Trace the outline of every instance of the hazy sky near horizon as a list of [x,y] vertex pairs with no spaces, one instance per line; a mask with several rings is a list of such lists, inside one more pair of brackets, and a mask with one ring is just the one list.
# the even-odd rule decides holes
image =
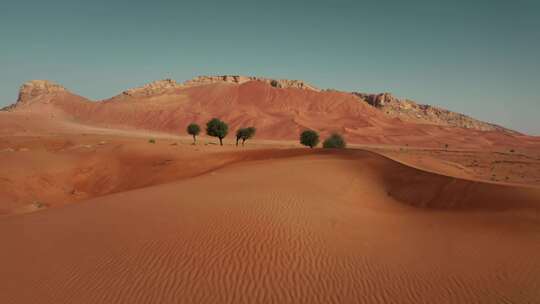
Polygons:
[[436,105],[535,135],[540,135],[540,1],[532,0],[470,0],[440,1],[436,0],[310,1],[227,1],[51,0],[24,0],[0,4],[0,107],[16,100],[19,85],[30,79],[48,79],[60,83],[75,93],[93,99],[107,98],[129,88],[162,78],[172,78],[183,81],[198,75],[235,74],[306,80],[319,87],[362,92],[389,92],[424,103]]

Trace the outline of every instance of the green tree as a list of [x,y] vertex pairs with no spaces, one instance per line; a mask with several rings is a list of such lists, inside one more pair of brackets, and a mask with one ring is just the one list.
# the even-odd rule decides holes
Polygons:
[[342,136],[336,133],[334,133],[323,142],[323,148],[329,148],[342,149],[346,147],[346,143]]
[[223,144],[222,140],[227,136],[228,132],[228,125],[224,122],[218,119],[218,118],[214,118],[207,122],[206,133],[210,136],[219,138],[220,143],[221,147]]
[[237,147],[240,139],[242,140],[242,145],[244,145],[245,141],[251,138],[255,135],[256,131],[256,128],[254,127],[249,127],[247,128],[241,128],[237,130],[236,135],[236,145]]
[[200,132],[200,127],[199,125],[195,123],[192,123],[187,126],[187,133],[193,136],[193,144],[197,143],[196,142],[196,136],[198,136]]
[[312,130],[306,130],[301,133],[300,138],[300,143],[311,148],[314,148],[319,142],[319,134],[316,132]]

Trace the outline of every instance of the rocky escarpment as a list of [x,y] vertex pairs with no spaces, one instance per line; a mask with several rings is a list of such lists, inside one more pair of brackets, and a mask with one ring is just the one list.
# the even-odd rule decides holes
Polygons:
[[[389,93],[369,94],[353,92],[351,93],[362,101],[379,110],[387,116],[396,117],[404,121],[417,123],[464,128],[485,131],[501,131],[507,133],[520,134],[514,131],[493,124],[480,121],[469,116],[433,106],[420,104],[408,99],[399,99]],[[286,89],[290,88],[315,91],[321,90],[303,81],[297,80],[279,80],[259,77],[224,75],[222,76],[200,76],[185,82],[181,84],[172,79],[165,79],[152,82],[143,86],[127,90],[118,95],[119,99],[129,101],[134,97],[146,98],[164,94],[168,94],[174,97],[175,94],[181,94],[182,90],[192,87],[221,83],[237,85],[253,81],[265,83],[273,87]],[[19,107],[24,108],[35,103],[46,104],[53,100],[75,100],[66,96],[72,96],[63,86],[47,80],[34,80],[25,83],[21,86],[18,99],[16,103],[1,109],[10,111]],[[55,98],[60,95],[64,98]],[[114,97],[108,100],[115,100]]]
[[500,126],[475,119],[466,115],[454,112],[434,106],[419,104],[411,100],[397,98],[389,93],[369,94],[353,92],[354,95],[358,96],[361,100],[393,117],[397,117],[405,121],[420,123],[425,123],[446,126],[458,127],[484,131],[503,131],[509,133],[518,133],[514,131],[504,128]]
[[0,111],[10,111],[14,109],[15,109],[16,105],[17,104],[12,104],[5,106],[1,108],[0,107]]
[[57,95],[60,93],[70,92],[67,89],[60,85],[51,81],[45,80],[32,80],[23,84],[20,88],[18,96],[16,103],[12,104],[0,109],[0,110],[5,111],[9,111],[15,109],[16,107],[23,106],[27,105],[38,99],[43,101],[43,99],[50,99]]
[[137,97],[142,96],[149,96],[159,94],[161,94],[172,91],[176,89],[182,88],[183,86],[172,79],[165,79],[152,82],[140,87],[130,89],[121,93],[124,95]]
[[267,83],[274,87],[279,88],[292,88],[310,90],[316,91],[320,91],[319,89],[303,81],[299,80],[275,79],[266,78],[249,76],[227,75],[220,76],[200,76],[190,80],[184,82],[184,86],[190,87],[193,86],[206,85],[216,83],[223,83],[240,84],[245,83],[251,81],[257,81]]
[[25,83],[21,86],[18,97],[17,103],[24,103],[29,101],[37,97],[47,95],[51,95],[62,92],[67,92],[67,89],[62,86],[51,81],[45,80],[33,80]]

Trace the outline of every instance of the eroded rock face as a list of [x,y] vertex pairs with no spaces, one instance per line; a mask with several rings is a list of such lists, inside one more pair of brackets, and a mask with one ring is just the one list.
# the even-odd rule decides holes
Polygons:
[[189,87],[193,86],[206,85],[216,83],[223,83],[240,84],[251,81],[258,81],[267,83],[274,87],[279,88],[293,88],[311,90],[316,91],[320,91],[319,89],[303,81],[299,80],[293,80],[279,79],[281,80],[266,78],[249,76],[231,75],[223,75],[221,76],[200,76],[185,82],[184,81],[184,85]]
[[148,96],[165,93],[169,91],[177,89],[183,86],[172,79],[164,79],[162,80],[155,81],[140,87],[127,90],[122,93],[122,94],[130,96]]
[[425,123],[445,126],[458,127],[484,131],[503,131],[509,133],[518,133],[500,126],[477,120],[466,115],[454,112],[434,106],[419,104],[411,100],[398,98],[389,93],[369,94],[353,92],[354,95],[358,96],[361,100],[393,117],[397,117],[405,121],[420,123]]
[[[399,118],[404,121],[427,124],[465,128],[484,131],[501,131],[517,135],[517,132],[489,123],[480,121],[469,116],[433,106],[420,104],[408,99],[399,99],[389,93],[370,94],[353,92],[361,101],[370,105],[391,117]],[[200,76],[181,84],[172,79],[158,80],[137,88],[130,89],[123,92],[119,97],[150,97],[161,94],[174,94],[178,89],[218,83],[241,84],[252,81],[260,81],[277,88],[292,88],[305,90],[320,91],[319,89],[299,80],[279,80],[267,78],[246,76],[222,75],[224,76]],[[33,100],[46,103],[54,99],[60,93],[69,92],[63,86],[47,80],[32,80],[21,86],[17,102],[0,110],[11,110],[17,107],[33,104]]]
[[354,94],[361,98],[362,99],[369,104],[373,106],[378,108],[382,108],[391,103],[401,102],[391,94],[389,93],[370,94],[360,93],[356,93],[356,92],[352,94]]
[[55,94],[61,92],[66,92],[67,90],[62,86],[53,82],[46,80],[33,80],[25,83],[21,86],[18,97],[17,103],[24,103],[36,97],[47,95]]

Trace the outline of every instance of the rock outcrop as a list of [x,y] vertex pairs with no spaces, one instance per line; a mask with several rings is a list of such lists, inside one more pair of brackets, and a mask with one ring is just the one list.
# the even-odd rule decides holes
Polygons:
[[[116,96],[123,100],[135,100],[130,97],[136,97],[142,99],[164,94],[170,95],[174,98],[175,94],[182,94],[183,90],[189,95],[188,88],[219,83],[240,85],[249,82],[258,82],[267,84],[273,87],[286,89],[290,88],[314,91],[329,94],[333,93],[338,94],[340,99],[349,98],[363,102],[390,118],[397,118],[406,122],[463,128],[482,131],[499,131],[511,134],[519,134],[519,133],[497,125],[477,120],[466,115],[429,105],[419,104],[411,100],[397,98],[390,93],[370,94],[354,92],[350,93],[330,90],[323,91],[303,81],[297,80],[280,80],[267,78],[247,76],[221,75],[223,76],[200,76],[185,82],[181,84],[172,79],[166,79],[155,81],[140,87],[127,90]],[[54,98],[61,93],[70,93],[63,86],[47,80],[32,80],[21,86],[17,102],[0,110],[11,111],[19,107],[23,108],[38,101],[43,105],[53,100],[75,100],[64,94],[64,98]],[[108,100],[117,100],[114,97]]]
[[149,96],[159,94],[161,94],[172,91],[176,89],[182,88],[182,85],[178,83],[172,79],[165,79],[161,80],[155,81],[140,87],[130,89],[121,93],[125,95],[138,97],[139,96]]
[[206,85],[216,83],[221,83],[242,84],[251,81],[257,81],[267,83],[274,87],[279,88],[292,88],[310,90],[315,91],[319,91],[321,90],[303,81],[299,80],[274,79],[258,77],[249,76],[229,75],[223,75],[221,76],[200,76],[190,80],[184,82],[184,86],[189,87],[202,85]]
[[392,117],[396,117],[409,122],[422,123],[471,129],[483,131],[501,131],[515,134],[518,132],[504,128],[500,126],[475,119],[466,115],[454,112],[434,106],[419,104],[411,100],[397,98],[389,93],[369,94],[354,92],[352,93],[361,99],[361,100],[382,111],[386,114]]
[[62,92],[67,92],[67,90],[62,86],[53,82],[46,80],[32,80],[23,84],[20,89],[17,101],[18,105],[19,104],[25,103],[34,98],[46,95],[50,95]]
[[15,104],[12,104],[10,105],[5,106],[1,108],[0,107],[0,111],[10,111],[14,109],[15,108]]

